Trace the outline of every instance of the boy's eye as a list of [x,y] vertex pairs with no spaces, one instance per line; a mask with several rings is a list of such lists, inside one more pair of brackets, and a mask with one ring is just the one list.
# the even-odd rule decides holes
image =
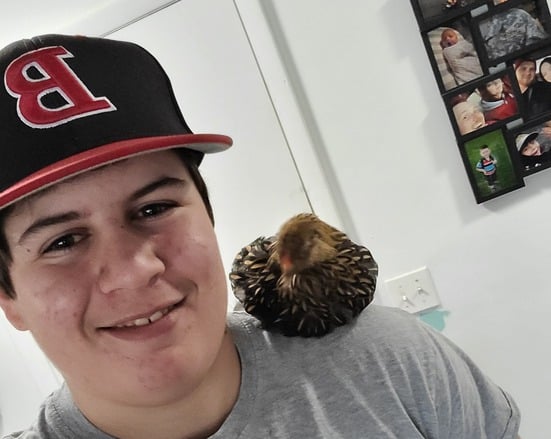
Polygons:
[[80,242],[85,237],[74,234],[68,234],[55,239],[53,242],[52,242],[44,249],[43,253],[48,253],[65,250],[69,249]]
[[153,217],[163,214],[174,207],[174,203],[162,202],[164,203],[159,203],[149,204],[139,209],[136,216],[144,218]]

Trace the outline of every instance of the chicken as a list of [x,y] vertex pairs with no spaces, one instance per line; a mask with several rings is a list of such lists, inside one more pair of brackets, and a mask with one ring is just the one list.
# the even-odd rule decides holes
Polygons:
[[229,276],[233,292],[248,313],[256,317],[266,329],[278,331],[288,336],[322,336],[351,321],[373,300],[378,270],[378,266],[368,249],[352,242],[344,233],[325,223],[312,213],[302,213],[291,218],[282,226],[277,235],[268,238],[260,237],[242,249],[236,256]]

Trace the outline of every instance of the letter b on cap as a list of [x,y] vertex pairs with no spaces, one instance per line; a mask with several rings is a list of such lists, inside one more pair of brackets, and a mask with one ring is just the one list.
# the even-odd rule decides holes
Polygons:
[[[65,123],[75,119],[109,111],[116,111],[116,107],[105,97],[95,97],[82,82],[65,62],[63,58],[74,57],[64,47],[48,47],[25,53],[11,62],[5,72],[4,79],[5,87],[9,94],[17,99],[17,113],[22,122],[33,128],[51,128]],[[58,105],[53,107],[45,105],[44,100],[47,96],[57,94]]]

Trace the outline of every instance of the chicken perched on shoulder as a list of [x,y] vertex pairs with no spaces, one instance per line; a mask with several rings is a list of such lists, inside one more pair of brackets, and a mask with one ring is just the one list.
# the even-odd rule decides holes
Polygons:
[[346,234],[322,221],[315,214],[303,213],[293,217],[284,224],[276,235],[268,238],[260,237],[242,249],[235,258],[230,275],[230,281],[234,294],[243,305],[245,311],[259,319],[265,329],[278,331],[289,336],[321,336],[351,321],[373,300],[378,272],[378,266],[368,249],[351,241]]

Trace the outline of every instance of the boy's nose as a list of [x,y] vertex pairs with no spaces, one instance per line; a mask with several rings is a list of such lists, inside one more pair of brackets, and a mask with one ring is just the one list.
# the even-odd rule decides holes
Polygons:
[[120,290],[133,290],[151,286],[165,270],[165,263],[156,255],[154,242],[146,236],[121,228],[112,239],[104,244],[97,257],[102,259],[99,261],[98,286],[100,291],[107,294]]

